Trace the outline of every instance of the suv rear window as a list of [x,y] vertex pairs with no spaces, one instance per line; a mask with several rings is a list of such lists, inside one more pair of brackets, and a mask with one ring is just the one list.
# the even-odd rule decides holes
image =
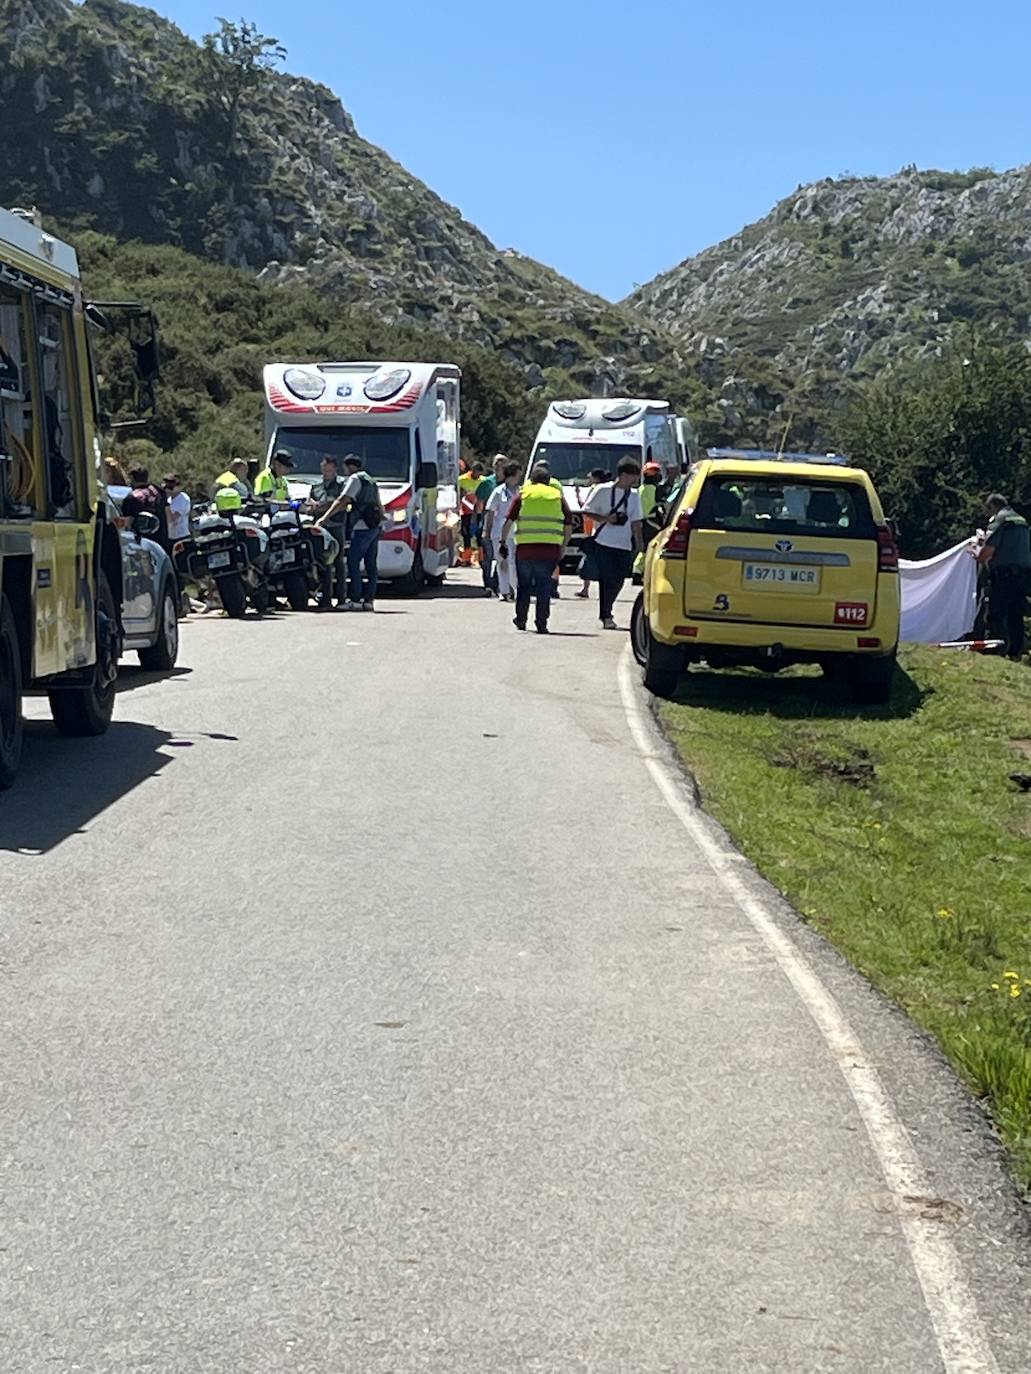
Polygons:
[[743,532],[843,538],[876,538],[877,530],[865,490],[860,485],[821,477],[808,480],[781,481],[774,478],[742,474],[711,477],[705,482],[694,518],[696,527]]

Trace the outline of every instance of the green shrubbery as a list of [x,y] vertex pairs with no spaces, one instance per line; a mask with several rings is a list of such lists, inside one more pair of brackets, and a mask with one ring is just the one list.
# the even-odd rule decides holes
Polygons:
[[940,362],[914,365],[866,385],[842,420],[843,447],[874,475],[887,510],[899,525],[902,547],[909,557],[917,557],[937,552],[983,523],[982,497],[999,489],[1023,509],[1031,510],[1031,356],[1022,345],[993,346],[970,335]]
[[[501,449],[526,454],[544,406],[540,391],[528,392],[523,372],[482,348],[449,340],[427,330],[387,325],[302,286],[267,287],[243,271],[217,266],[172,247],[118,243],[88,231],[75,236],[87,290],[94,298],[139,299],[157,312],[161,329],[163,360],[158,413],[146,432],[164,464],[176,467],[190,484],[205,484],[234,457],[257,458],[262,451],[261,367],[271,359],[368,358],[455,361],[463,368],[464,439],[471,453],[486,454]],[[107,389],[124,387],[130,358],[118,340],[99,339],[98,358]]]

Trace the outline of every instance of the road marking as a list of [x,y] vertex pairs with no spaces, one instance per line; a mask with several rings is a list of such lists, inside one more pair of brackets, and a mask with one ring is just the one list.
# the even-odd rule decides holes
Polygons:
[[736,853],[724,850],[713,838],[662,747],[656,748],[657,727],[641,706],[631,667],[633,661],[629,645],[620,658],[618,672],[620,693],[632,737],[661,795],[703,854],[716,877],[759,934],[817,1026],[854,1099],[894,1202],[894,1209],[907,1242],[947,1374],[999,1374],[999,1369],[953,1244],[943,1230],[943,1222],[913,1212],[912,1198],[928,1196],[931,1192],[920,1161],[872,1063],[837,1002],[768,909],[735,869],[743,862]]

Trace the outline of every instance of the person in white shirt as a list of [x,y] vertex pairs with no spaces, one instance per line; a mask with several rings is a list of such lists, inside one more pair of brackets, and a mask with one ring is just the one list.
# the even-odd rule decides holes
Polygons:
[[191,499],[182,488],[178,474],[171,473],[164,476],[163,483],[167,504],[166,508],[168,533],[171,542],[189,537],[189,519],[191,508]]
[[514,544],[507,545],[507,554],[502,558],[499,549],[501,533],[508,518],[508,513],[520,490],[522,471],[518,463],[510,462],[501,471],[502,480],[490,495],[485,510],[485,537],[495,552],[498,592],[504,601],[511,602],[515,601],[515,589],[516,577]]
[[630,576],[635,555],[643,548],[642,531],[643,516],[640,497],[636,489],[641,473],[640,465],[634,459],[624,459],[618,464],[616,481],[598,484],[588,493],[582,504],[583,512],[596,522],[597,529],[592,538],[591,553],[599,584],[599,615],[603,628],[614,631],[618,628],[613,615],[614,606],[626,579]]

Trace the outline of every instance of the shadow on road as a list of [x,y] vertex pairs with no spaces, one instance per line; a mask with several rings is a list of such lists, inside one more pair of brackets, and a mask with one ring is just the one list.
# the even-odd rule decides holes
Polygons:
[[193,670],[186,667],[176,667],[169,672],[161,671],[150,671],[122,664],[119,668],[116,689],[120,693],[126,693],[147,686],[189,676]]
[[442,586],[434,588],[425,588],[421,594],[428,599],[437,600],[458,600],[471,599],[486,600],[484,589],[480,581],[473,583],[445,582]]
[[175,736],[149,725],[116,720],[102,738],[63,739],[49,721],[27,721],[21,771],[13,789],[0,795],[0,849],[43,856],[72,835],[81,832],[108,807],[173,762],[175,755],[164,750],[189,749],[200,739],[235,741],[236,736],[215,734]]
[[904,669],[897,666],[891,701],[882,705],[863,705],[855,701],[847,683],[830,680],[817,673],[766,675],[757,670],[721,671],[693,668],[682,678],[675,698],[676,704],[742,714],[770,714],[781,719],[902,719],[915,715],[932,691],[920,688]]

